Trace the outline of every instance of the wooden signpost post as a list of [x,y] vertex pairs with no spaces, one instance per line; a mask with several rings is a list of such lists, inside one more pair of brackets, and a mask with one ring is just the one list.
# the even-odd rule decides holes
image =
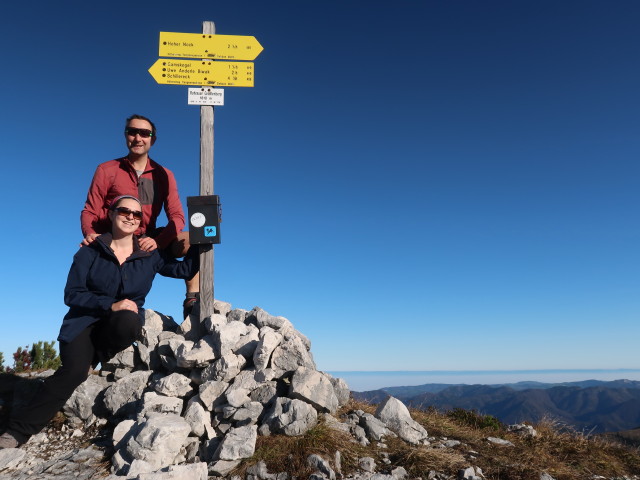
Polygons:
[[[214,107],[202,105],[200,109],[200,195],[214,195]],[[214,251],[213,246],[208,252],[203,252],[200,246],[200,322],[214,313]],[[203,24],[203,34],[215,34],[215,24],[206,20]]]
[[[215,24],[210,21],[203,21],[202,34],[167,32],[160,32],[159,57],[177,57],[181,60],[159,59],[149,68],[149,72],[159,84],[186,85],[199,85],[207,87],[237,86],[254,87],[254,66],[252,62],[246,62],[240,60],[254,60],[263,49],[254,37],[246,36],[215,35]],[[214,194],[214,106],[200,104],[200,196],[210,196]],[[200,322],[214,313],[214,253],[213,248],[207,250],[200,246]],[[184,60],[184,58],[199,58],[202,60]]]

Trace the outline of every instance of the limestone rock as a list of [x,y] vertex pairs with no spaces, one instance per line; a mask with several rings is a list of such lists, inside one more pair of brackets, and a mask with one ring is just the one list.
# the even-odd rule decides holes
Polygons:
[[272,354],[271,361],[272,368],[281,373],[277,376],[281,376],[286,373],[293,372],[299,367],[304,367],[309,369],[316,370],[316,366],[312,357],[302,341],[297,337],[286,339],[275,348]]
[[311,404],[318,410],[322,412],[335,413],[338,407],[338,400],[335,394],[333,386],[328,378],[316,370],[303,367],[298,367],[294,373],[291,382],[290,397],[299,399]]
[[335,480],[336,476],[335,472],[331,467],[328,461],[327,461],[320,456],[316,454],[312,454],[307,458],[307,462],[309,466],[319,472],[321,475],[330,480]]
[[93,375],[90,375],[82,384],[77,387],[64,406],[63,411],[68,417],[77,419],[82,422],[87,422],[96,418],[93,413],[104,416],[104,412],[101,412],[101,402],[98,401],[98,397],[109,385],[105,378]]
[[161,471],[149,473],[142,473],[137,476],[137,480],[207,480],[208,476],[208,471],[207,464],[202,462],[190,464],[169,466],[165,471]]
[[374,416],[385,423],[388,428],[404,440],[412,444],[418,444],[422,442],[427,441],[428,437],[427,431],[418,423],[412,419],[409,411],[403,403],[393,397],[388,397],[385,401],[381,402],[377,408]]
[[210,414],[197,402],[192,402],[187,408],[184,415],[185,421],[190,425],[192,433],[197,437],[201,437],[208,432],[212,432],[211,418]]
[[253,425],[250,425],[237,428],[232,428],[223,438],[214,455],[215,459],[228,461],[235,461],[250,457],[254,454],[257,435],[257,426]]
[[189,378],[184,375],[177,373],[173,373],[155,381],[153,387],[156,392],[162,395],[177,397],[183,397],[192,391],[191,382]]
[[136,367],[136,355],[134,347],[131,346],[126,349],[120,352],[115,355],[103,365],[103,368],[112,369],[121,368],[132,369]]
[[218,357],[214,351],[213,338],[209,335],[205,335],[189,348],[189,345],[185,343],[183,347],[179,348],[176,354],[176,359],[178,366],[183,368],[204,367],[208,365]]
[[199,386],[199,396],[203,406],[208,410],[211,411],[218,405],[222,404],[225,400],[224,393],[229,387],[229,383],[221,381],[211,380],[204,383]]
[[278,397],[276,401],[264,418],[264,424],[269,426],[271,433],[282,433],[289,436],[298,436],[302,435],[317,424],[317,412],[311,405],[301,400]]
[[343,406],[347,404],[349,400],[351,395],[350,390],[345,380],[341,378],[335,378],[325,372],[324,374],[330,381],[334,388],[334,392],[338,400],[338,405]]
[[495,437],[487,437],[487,440],[492,443],[496,445],[502,446],[513,447],[514,445],[513,443],[507,440]]
[[5,449],[0,449],[0,470],[14,468],[22,461],[26,454],[24,450],[17,448],[9,448]]
[[210,365],[203,370],[201,376],[204,381],[214,380],[228,382],[235,378],[246,364],[246,359],[242,356],[230,352],[216,360]]
[[259,341],[253,355],[253,361],[256,369],[261,370],[267,368],[272,354],[275,349],[283,340],[283,335],[268,327],[264,327],[260,330]]
[[183,399],[176,397],[170,397],[158,394],[154,392],[144,392],[141,404],[141,415],[146,415],[151,412],[156,413],[172,413],[178,415],[180,415],[183,409]]
[[115,416],[125,416],[134,412],[136,408],[136,402],[142,398],[143,392],[152,373],[148,371],[138,371],[132,373],[126,377],[119,380],[105,391],[104,402],[108,410]]
[[162,415],[154,414],[140,424],[138,430],[129,440],[126,445],[126,456],[148,464],[153,471],[172,465],[180,453],[181,449],[191,430],[190,425],[180,416],[173,414]]
[[385,423],[368,413],[364,413],[360,418],[359,424],[364,430],[369,439],[375,441],[380,441],[384,439],[384,437],[391,436],[396,436],[395,433],[388,428]]

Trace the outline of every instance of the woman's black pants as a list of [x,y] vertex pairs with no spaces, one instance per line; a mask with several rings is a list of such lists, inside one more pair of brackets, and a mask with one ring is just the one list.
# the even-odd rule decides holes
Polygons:
[[70,342],[60,342],[61,365],[54,374],[44,380],[39,390],[28,405],[11,412],[7,431],[22,443],[32,435],[38,433],[55,415],[64,405],[76,388],[87,379],[90,367],[95,365],[95,360],[107,358],[125,349],[141,337],[141,322],[138,313],[127,310],[113,311],[109,316],[89,326]]

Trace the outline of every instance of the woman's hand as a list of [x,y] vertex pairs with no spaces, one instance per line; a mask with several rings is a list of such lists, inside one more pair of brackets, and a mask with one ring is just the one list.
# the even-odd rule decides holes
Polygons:
[[113,303],[111,307],[112,312],[113,311],[128,310],[138,313],[138,307],[136,303],[128,299],[125,299],[118,302]]

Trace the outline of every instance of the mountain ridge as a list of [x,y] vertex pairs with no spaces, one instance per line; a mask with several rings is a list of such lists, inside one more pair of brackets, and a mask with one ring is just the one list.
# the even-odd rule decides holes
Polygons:
[[363,392],[352,392],[354,398],[374,403],[380,402],[389,395],[396,397],[411,407],[421,409],[433,407],[444,412],[458,408],[477,411],[497,418],[504,423],[517,423],[525,421],[535,423],[547,418],[572,427],[579,431],[598,433],[632,430],[640,427],[640,381],[621,379],[612,381],[589,380],[574,382],[548,383],[538,382],[523,382],[487,385],[481,384],[427,384],[416,386],[389,387]]

